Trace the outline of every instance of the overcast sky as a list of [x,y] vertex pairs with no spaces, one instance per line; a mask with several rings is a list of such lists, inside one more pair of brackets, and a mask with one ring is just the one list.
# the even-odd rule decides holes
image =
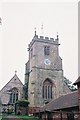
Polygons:
[[58,31],[59,37],[59,43],[61,44],[59,48],[59,55],[61,56],[63,65],[64,75],[66,77],[72,81],[73,82],[77,79],[78,75],[78,2],[73,1],[69,2],[65,2],[61,1],[63,2],[29,2],[4,2],[0,4],[0,16],[2,19],[2,25],[0,25],[0,89],[15,75],[14,71],[17,70],[17,74],[21,81],[24,83],[24,81],[25,75],[24,77],[25,71],[25,64],[28,60],[28,50],[27,52],[28,45],[32,39],[34,35],[34,29],[36,26],[37,33],[39,36],[42,35],[41,26],[43,23],[43,36],[51,37],[56,38],[57,33]]

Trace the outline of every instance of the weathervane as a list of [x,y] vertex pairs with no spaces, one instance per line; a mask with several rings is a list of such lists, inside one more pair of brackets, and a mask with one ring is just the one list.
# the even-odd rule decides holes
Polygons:
[[58,36],[58,31],[57,34],[57,41],[59,39]]
[[34,28],[35,30],[35,37],[36,35],[36,27]]
[[43,23],[41,26],[42,36],[43,34]]

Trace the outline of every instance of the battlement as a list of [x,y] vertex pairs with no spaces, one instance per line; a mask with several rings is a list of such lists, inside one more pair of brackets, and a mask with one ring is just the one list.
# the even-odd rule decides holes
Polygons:
[[36,39],[41,40],[39,39],[48,40],[53,40],[51,41],[59,40],[58,36],[58,34],[56,39],[47,37],[41,36],[38,37],[38,35],[35,35],[33,39]]
[[33,42],[40,42],[52,44],[56,45],[60,45],[59,42],[58,34],[56,39],[47,37],[35,35],[29,45],[28,46],[30,50],[31,46],[35,43]]

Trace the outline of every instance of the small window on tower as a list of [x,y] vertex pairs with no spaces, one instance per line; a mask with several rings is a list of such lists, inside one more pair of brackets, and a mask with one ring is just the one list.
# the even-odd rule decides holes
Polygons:
[[44,46],[44,55],[50,55],[50,46]]
[[33,55],[33,47],[31,50],[31,59]]

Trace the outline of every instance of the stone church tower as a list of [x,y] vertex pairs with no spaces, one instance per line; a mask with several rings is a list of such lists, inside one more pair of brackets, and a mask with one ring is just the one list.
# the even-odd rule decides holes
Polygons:
[[[36,31],[35,30],[35,34],[32,40],[29,45],[28,52],[29,50],[29,60],[26,64],[25,82],[25,83],[27,87],[27,92],[26,97],[28,98],[31,107],[40,107],[44,105],[44,104],[49,102],[53,99],[59,98],[58,97],[63,95],[65,91],[64,90],[63,73],[62,64],[62,60],[60,56],[59,55],[59,41],[58,34],[56,39],[52,38],[45,37],[45,38],[42,36],[38,37],[38,35],[36,35]],[[67,87],[67,92],[69,91],[70,93],[70,91]]]

